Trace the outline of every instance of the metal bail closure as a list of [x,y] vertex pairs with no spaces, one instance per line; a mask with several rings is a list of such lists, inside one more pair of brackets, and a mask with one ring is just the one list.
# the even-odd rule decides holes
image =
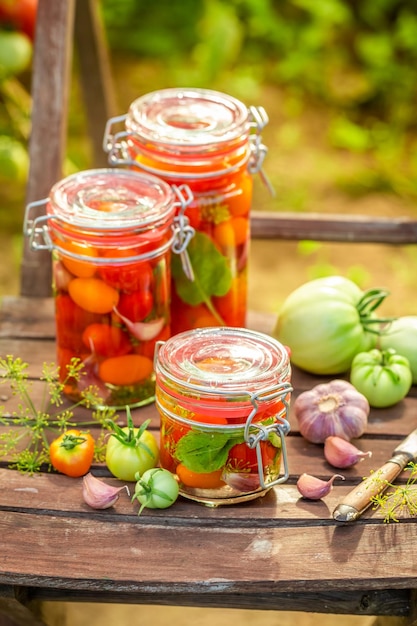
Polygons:
[[[245,424],[244,435],[245,441],[250,449],[256,449],[256,453],[260,483],[261,489],[266,489],[286,481],[289,476],[288,460],[286,447],[285,436],[290,430],[290,424],[286,418],[289,413],[289,404],[286,398],[287,394],[294,390],[290,383],[284,382],[277,387],[250,394],[250,400],[254,408],[248,417]],[[267,441],[272,434],[279,436],[281,445],[282,458],[284,469],[283,475],[267,483],[265,481],[265,476],[263,466],[262,451],[260,445],[261,441]],[[273,400],[279,398],[284,406],[281,412],[274,417],[275,421],[270,424],[263,424],[259,422],[253,423],[253,419],[258,412],[259,402],[263,402]]]
[[172,188],[178,199],[176,206],[180,207],[177,215],[174,219],[174,240],[172,248],[173,252],[180,255],[183,270],[186,276],[190,281],[194,281],[194,274],[190,259],[187,251],[187,247],[190,241],[195,234],[195,229],[189,223],[188,217],[184,215],[185,210],[194,199],[191,190],[187,184],[177,186],[172,184]]
[[45,214],[39,215],[33,218],[30,214],[39,207],[46,206],[48,202],[48,197],[41,200],[32,202],[27,205],[25,211],[23,230],[24,235],[28,237],[31,250],[53,250],[53,245],[49,235],[49,231],[47,223],[51,216]]
[[262,181],[274,198],[275,195],[275,191],[268,177],[262,168],[264,160],[269,149],[263,144],[261,135],[262,131],[269,122],[269,118],[264,108],[262,107],[249,106],[249,110],[251,122],[251,127],[256,129],[256,132],[249,137],[249,139],[251,146],[251,156],[248,165],[248,170],[250,174],[255,174],[259,173]]
[[128,140],[130,133],[125,130],[112,133],[112,126],[126,121],[127,115],[121,115],[109,119],[106,124],[102,143],[103,151],[108,154],[108,160],[111,165],[133,165],[134,163],[129,154],[127,138]]

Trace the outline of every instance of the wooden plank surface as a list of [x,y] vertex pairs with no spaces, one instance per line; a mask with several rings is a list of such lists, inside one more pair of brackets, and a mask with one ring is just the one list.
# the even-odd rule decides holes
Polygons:
[[[0,567],[0,585],[15,585],[27,588],[31,599],[72,599],[203,606],[218,606],[405,616],[410,610],[410,590],[417,587],[417,527],[414,520],[404,519],[398,524],[384,524],[380,511],[369,508],[357,522],[346,525],[335,523],[332,512],[343,496],[366,475],[390,457],[393,449],[415,425],[417,399],[414,394],[391,410],[372,410],[366,434],[355,442],[362,450],[372,450],[372,457],[349,469],[335,472],[345,474],[345,481],[336,481],[333,490],[321,501],[313,502],[302,499],[296,488],[297,477],[304,471],[326,479],[335,471],[324,459],[322,446],[310,443],[300,436],[292,409],[290,416],[292,430],[286,438],[290,472],[289,480],[257,500],[232,506],[210,508],[180,498],[175,506],[163,511],[145,510],[139,518],[137,505],[123,492],[114,507],[105,511],[93,511],[82,500],[82,479],[73,479],[48,471],[29,477],[8,468],[4,458],[0,468],[0,529],[2,560]],[[9,299],[4,300],[1,313],[0,348],[2,356],[12,352],[30,363],[34,397],[41,400],[43,384],[38,380],[43,362],[53,360],[55,355],[53,301],[40,299],[38,307],[33,307],[33,299]],[[132,412],[137,423],[149,417],[152,431],[158,435],[159,419],[154,404]],[[294,368],[294,395],[326,379],[309,376]],[[15,399],[3,385],[0,389],[1,402],[10,413],[18,408]],[[271,331],[271,317],[254,316],[252,321],[258,330]],[[104,465],[93,465],[92,472],[107,482],[116,484]]]
[[[221,592],[245,593],[249,585],[252,592],[296,592],[307,586],[309,591],[319,590],[407,588],[416,582],[415,564],[417,557],[417,528],[415,524],[393,524],[385,527],[382,534],[378,524],[353,524],[348,526],[322,525],[256,527],[256,520],[247,519],[247,524],[235,527],[199,524],[170,524],[162,513],[150,523],[148,517],[125,516],[121,519],[102,520],[99,516],[84,518],[78,515],[39,515],[2,511],[0,525],[2,544],[2,568],[0,582],[31,586],[47,586],[82,590],[133,593],[137,592],[178,593],[186,589],[195,595],[206,590]],[[393,563],[401,563],[401,567],[393,569]]]
[[251,230],[253,239],[280,239],[296,241],[305,240],[340,242],[402,244],[417,243],[417,221],[401,216],[394,218],[377,217],[373,216],[311,213],[277,212],[269,211],[253,211],[251,217]]

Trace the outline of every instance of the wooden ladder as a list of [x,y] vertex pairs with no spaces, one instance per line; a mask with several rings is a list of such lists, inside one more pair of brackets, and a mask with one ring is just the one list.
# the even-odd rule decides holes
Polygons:
[[[26,203],[37,201],[47,197],[53,184],[61,179],[66,146],[69,90],[71,85],[73,52],[78,52],[78,68],[85,108],[89,135],[91,142],[94,167],[105,167],[108,159],[101,146],[106,121],[116,113],[115,108],[108,55],[98,8],[98,0],[39,0],[35,35],[32,80],[32,125],[29,146],[30,165],[26,196]],[[37,297],[49,296],[51,292],[51,264],[49,251],[32,251],[25,237],[21,271],[20,291],[22,296]],[[45,209],[41,207],[31,213],[33,219]]]

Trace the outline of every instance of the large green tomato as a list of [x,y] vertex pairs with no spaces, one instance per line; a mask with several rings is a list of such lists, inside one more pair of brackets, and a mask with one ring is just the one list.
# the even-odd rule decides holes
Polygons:
[[145,422],[140,428],[135,428],[131,419],[130,413],[128,413],[128,426],[121,428],[112,422],[113,433],[108,440],[106,450],[106,464],[110,472],[118,479],[132,482],[136,480],[136,474],[141,475],[158,464],[159,458],[159,449],[155,437],[146,428],[149,422]]
[[417,384],[417,316],[410,315],[397,318],[388,325],[386,333],[381,334],[379,341],[379,348],[384,349],[392,348],[409,360],[413,378],[413,384]]
[[292,363],[311,373],[331,375],[343,373],[348,370],[355,355],[359,352],[368,350],[375,346],[377,335],[372,331],[379,325],[374,312],[386,296],[386,292],[375,289],[364,292],[354,283],[348,279],[338,276],[332,276],[307,282],[289,295],[281,308],[273,334],[283,344],[290,348]]
[[358,391],[364,395],[372,407],[382,408],[392,406],[404,398],[410,390],[412,383],[412,376],[408,359],[391,349],[381,351],[377,349],[357,354],[353,359],[350,376],[350,381]]

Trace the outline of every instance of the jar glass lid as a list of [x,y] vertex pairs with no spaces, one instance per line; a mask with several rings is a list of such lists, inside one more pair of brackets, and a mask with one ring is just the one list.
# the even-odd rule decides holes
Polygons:
[[214,327],[183,332],[172,337],[160,346],[156,361],[156,371],[161,373],[165,378],[174,382],[183,388],[207,393],[219,391],[255,392],[274,387],[290,374],[289,356],[285,347],[273,338],[262,333],[241,328],[221,327]]
[[174,193],[168,184],[156,177],[128,170],[112,169],[94,169],[74,174],[60,181],[53,186],[49,196],[48,213],[67,223],[80,228],[106,230],[148,229],[161,224],[173,218],[176,210]]
[[126,121],[127,130],[132,133],[139,142],[151,144],[168,151],[176,149],[180,152],[188,152],[207,151],[220,144],[224,145],[235,140],[246,139],[250,131],[249,112],[246,106],[237,99],[213,90],[199,89],[165,89],[149,93],[135,100],[130,106]]

